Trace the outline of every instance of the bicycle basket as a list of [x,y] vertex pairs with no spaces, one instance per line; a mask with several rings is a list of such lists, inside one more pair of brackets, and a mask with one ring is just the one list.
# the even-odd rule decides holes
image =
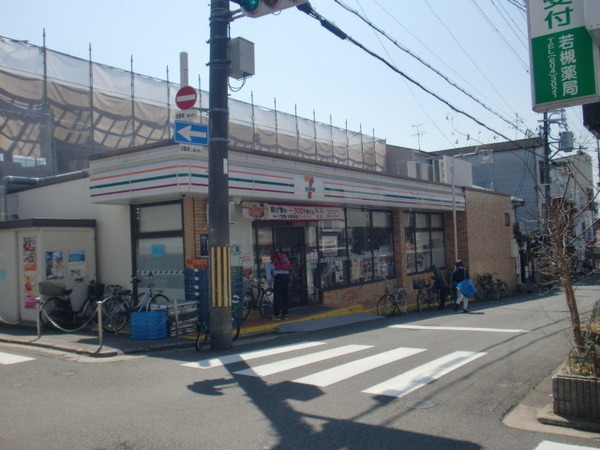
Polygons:
[[424,280],[413,280],[413,289],[417,290],[422,289],[426,287],[426,284]]
[[56,282],[44,281],[40,281],[38,284],[39,290],[39,294],[47,296],[61,296],[65,294],[66,286],[64,283]]
[[96,283],[88,287],[88,296],[94,298],[100,298],[103,296],[105,289],[105,284]]

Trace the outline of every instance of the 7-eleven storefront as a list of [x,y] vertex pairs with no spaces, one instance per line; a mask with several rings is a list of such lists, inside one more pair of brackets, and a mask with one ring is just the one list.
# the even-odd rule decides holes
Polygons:
[[[288,253],[293,264],[290,280],[290,300],[293,305],[316,303],[348,306],[381,296],[383,277],[404,279],[407,273],[426,272],[432,263],[445,268],[450,226],[452,195],[450,186],[388,176],[374,172],[261,153],[238,152],[232,149],[229,153],[230,234],[233,293],[242,290],[242,268],[251,268],[255,277],[263,276],[273,250],[278,248]],[[96,157],[90,161],[90,194],[93,204],[131,204],[132,270],[140,272],[152,271],[155,276],[155,285],[177,298],[186,298],[185,267],[206,268],[208,255],[208,152],[203,149],[197,152],[181,151],[177,145],[147,147]],[[464,195],[458,194],[455,200],[457,211],[464,211]]]

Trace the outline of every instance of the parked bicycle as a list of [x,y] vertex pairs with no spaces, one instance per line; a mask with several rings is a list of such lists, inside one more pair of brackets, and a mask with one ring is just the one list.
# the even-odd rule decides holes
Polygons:
[[401,314],[405,314],[408,306],[408,298],[405,289],[400,285],[394,284],[392,279],[388,280],[384,277],[386,283],[384,295],[377,301],[377,314],[386,317],[392,316],[395,312],[399,312]]
[[123,290],[121,285],[107,285],[106,289],[109,294],[107,300],[111,306],[113,321],[117,324],[115,332],[122,330],[129,320],[129,306],[126,298],[131,294],[131,290]]
[[253,279],[251,269],[244,271],[244,292],[242,301],[243,305],[243,320],[245,320],[249,315],[251,311],[258,311],[263,318],[271,318],[273,314],[272,301],[272,291],[264,278],[259,279]]
[[[508,287],[507,283],[497,278],[496,277],[495,282],[497,285],[499,293],[500,298],[505,298],[507,297],[509,293],[508,291]],[[498,275],[496,274],[494,273],[494,275]]]
[[476,276],[476,291],[475,298],[478,300],[489,300],[503,298],[508,295],[508,289],[507,284],[503,281],[493,277],[497,274],[483,273]]
[[[210,323],[208,310],[203,311],[199,304],[198,309],[199,310],[197,325],[196,324],[197,332],[195,346],[196,351],[200,351],[210,339]],[[234,296],[232,300],[232,318],[231,316],[232,324],[232,340],[235,341],[238,337],[240,333],[241,325],[244,320],[243,303],[238,296]]]
[[422,312],[425,307],[432,310],[439,307],[439,294],[433,292],[432,285],[424,280],[413,280],[413,287],[416,291],[416,302],[418,311]]
[[92,323],[96,323],[98,302],[101,304],[102,324],[105,331],[116,332],[123,328],[126,322],[119,313],[123,303],[116,299],[109,297],[103,300],[104,285],[91,280],[88,286],[86,299],[79,310],[74,310],[71,298],[72,289],[67,289],[64,283],[48,281],[43,281],[38,284],[40,294],[48,297],[41,306],[39,314],[40,321],[45,328],[54,328],[66,332],[73,332],[81,330]]
[[[106,331],[119,331],[126,325],[129,320],[131,312],[136,312],[149,311],[156,307],[171,305],[170,300],[160,291],[154,292],[152,281],[153,274],[151,272],[144,278],[148,280],[148,289],[141,296],[134,294],[137,290],[124,290],[120,284],[108,285],[106,288],[110,295],[106,300],[107,304],[110,308],[112,324],[102,326]],[[142,281],[136,275],[132,275],[131,283],[134,287]],[[111,329],[106,329],[109,325]]]
[[151,271],[143,277],[148,283],[148,288],[140,297],[137,293],[137,285],[142,281],[135,275],[131,275],[131,281],[133,288],[133,292],[129,290],[129,298],[128,305],[130,312],[150,311],[155,306],[159,307],[161,306],[165,307],[172,304],[169,298],[163,294],[161,290],[153,291],[153,275]]

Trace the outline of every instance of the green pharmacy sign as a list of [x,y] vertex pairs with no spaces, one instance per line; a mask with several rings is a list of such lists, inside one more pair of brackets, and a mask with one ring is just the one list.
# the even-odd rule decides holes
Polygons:
[[533,108],[537,112],[543,112],[565,107],[585,104],[600,101],[600,92],[598,79],[599,69],[598,49],[585,25],[584,0],[528,0],[528,6]]

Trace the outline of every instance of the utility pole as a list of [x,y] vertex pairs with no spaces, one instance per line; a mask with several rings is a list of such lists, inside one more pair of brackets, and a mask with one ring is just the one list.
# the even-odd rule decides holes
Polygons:
[[544,215],[545,223],[550,217],[551,186],[550,184],[550,154],[549,129],[549,122],[548,112],[543,112],[543,126],[544,152],[543,167],[544,187],[545,209]]
[[209,247],[210,288],[210,314],[209,318],[211,350],[229,350],[232,346],[231,307],[232,303],[229,230],[228,150],[228,124],[229,120],[228,101],[229,53],[229,24],[231,19],[229,5],[229,0],[211,0],[210,26],[209,99],[209,182],[208,205]]

